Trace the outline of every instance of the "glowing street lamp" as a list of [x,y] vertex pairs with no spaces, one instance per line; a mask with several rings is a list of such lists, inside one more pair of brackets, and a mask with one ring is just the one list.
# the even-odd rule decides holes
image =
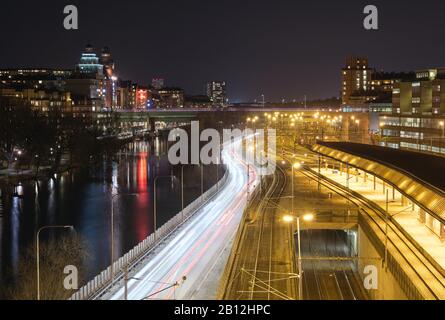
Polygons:
[[287,215],[283,216],[283,221],[287,223],[290,223],[294,221],[294,217],[291,215]]
[[[299,287],[298,291],[299,295],[299,300],[303,300],[303,295],[302,276],[303,278],[302,267],[301,245],[300,226],[300,216],[296,216],[297,226],[297,230],[298,252],[298,269]],[[293,226],[294,218],[292,215],[284,215],[282,219],[285,223],[287,223],[291,226]],[[306,214],[302,216],[303,220],[307,222],[313,221],[315,216],[314,215],[310,213],[311,214]],[[292,231],[292,236],[294,233],[292,229]]]

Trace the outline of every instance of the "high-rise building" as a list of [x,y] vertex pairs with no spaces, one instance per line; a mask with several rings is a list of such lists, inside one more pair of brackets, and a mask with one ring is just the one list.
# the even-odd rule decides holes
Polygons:
[[225,106],[227,102],[226,89],[226,82],[224,81],[212,81],[207,83],[207,95],[213,104],[213,105],[218,106]]
[[98,74],[99,75],[103,75],[103,65],[99,63],[99,58],[95,52],[94,48],[89,44],[85,47],[85,51],[82,53],[80,61],[77,65],[76,70],[81,73],[94,75]]
[[[373,97],[368,94],[371,88],[371,84],[372,70],[368,64],[368,59],[363,57],[347,57],[346,64],[342,70],[342,105],[347,106],[353,103],[357,103],[358,100],[368,101]],[[356,98],[360,97],[361,99]]]
[[136,109],[147,109],[149,98],[149,91],[147,87],[138,86],[136,90]]
[[114,69],[115,65],[112,57],[110,49],[106,46],[102,49],[99,62],[103,65],[104,83],[104,88],[105,90],[104,95],[105,103],[105,107],[111,109],[117,107],[117,78],[114,73]]

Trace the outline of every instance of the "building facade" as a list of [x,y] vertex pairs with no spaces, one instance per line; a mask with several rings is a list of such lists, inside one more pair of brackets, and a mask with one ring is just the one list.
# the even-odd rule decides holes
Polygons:
[[436,69],[420,70],[415,73],[415,79],[410,81],[403,81],[394,85],[392,97],[392,112],[380,114],[380,123],[382,139],[381,144],[395,148],[413,149],[418,151],[445,154],[445,69],[438,68]]
[[[364,57],[348,57],[346,60],[346,65],[342,69],[342,77],[341,75],[342,83],[342,102],[343,106],[352,106],[350,105],[369,101],[369,96],[367,93],[371,91],[371,86],[372,70],[368,64],[368,59]],[[361,96],[365,99],[360,99]]]
[[207,83],[207,95],[214,106],[226,106],[227,104],[226,83],[225,81],[212,81]]
[[153,94],[152,98],[154,106],[157,108],[167,109],[172,108],[184,108],[184,90],[180,88],[162,88],[164,89],[156,90]]

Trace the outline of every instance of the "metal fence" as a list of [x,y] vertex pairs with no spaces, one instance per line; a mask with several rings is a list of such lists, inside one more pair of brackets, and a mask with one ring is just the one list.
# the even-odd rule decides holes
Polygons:
[[[159,244],[169,236],[179,227],[191,217],[204,205],[217,194],[220,188],[224,187],[230,173],[227,169],[224,176],[211,188],[185,208],[162,226],[155,231],[156,235],[156,241],[154,232],[119,259],[113,263],[114,274],[117,281],[123,274],[122,270],[125,268],[130,268],[139,262]],[[112,279],[111,266],[109,266],[75,293],[71,296],[70,300],[85,300],[93,298],[110,287]]]

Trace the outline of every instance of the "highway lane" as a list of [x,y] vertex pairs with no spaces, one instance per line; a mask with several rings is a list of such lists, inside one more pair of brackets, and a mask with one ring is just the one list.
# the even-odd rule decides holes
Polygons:
[[[233,237],[241,219],[246,203],[248,183],[247,178],[247,166],[242,159],[240,154],[236,152],[239,148],[227,148],[223,149],[222,155],[229,173],[228,179],[223,189],[186,223],[176,233],[169,241],[162,244],[142,263],[138,270],[131,273],[131,278],[128,282],[128,300],[154,299],[191,299],[221,253]],[[115,300],[124,299],[124,289],[121,281],[121,287],[115,292],[105,295],[105,298]],[[253,189],[258,183],[255,170],[251,170],[249,188]],[[181,285],[171,287],[177,281]],[[187,277],[186,281],[181,281],[183,276]]]

